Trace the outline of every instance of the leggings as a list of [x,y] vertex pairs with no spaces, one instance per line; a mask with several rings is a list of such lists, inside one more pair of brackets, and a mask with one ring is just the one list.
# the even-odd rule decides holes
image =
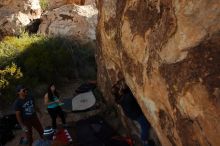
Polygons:
[[61,119],[63,124],[66,124],[64,113],[61,108],[62,107],[57,107],[55,108],[49,108],[47,109],[50,116],[52,120],[52,126],[55,130],[57,128],[56,121],[57,116],[59,116]]

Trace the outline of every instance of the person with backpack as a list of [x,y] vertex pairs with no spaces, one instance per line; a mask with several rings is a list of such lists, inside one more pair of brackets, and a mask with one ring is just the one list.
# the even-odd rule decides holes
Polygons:
[[36,113],[36,111],[37,109],[40,114],[40,111],[36,108],[34,99],[29,95],[27,89],[22,85],[20,85],[16,87],[17,98],[14,103],[14,107],[16,115],[16,118],[22,129],[25,133],[28,141],[29,146],[31,146],[33,142],[32,131],[32,127],[36,129],[42,139],[44,139],[43,133],[43,129],[39,119]]
[[62,121],[63,127],[67,127],[65,117],[64,112],[61,107],[64,104],[60,101],[59,96],[59,94],[56,89],[55,85],[53,83],[49,85],[48,90],[44,97],[45,104],[47,105],[47,109],[52,121],[52,126],[55,131],[57,127],[56,122],[57,116],[59,116],[60,117]]
[[141,128],[141,138],[144,145],[145,146],[150,146],[146,143],[148,143],[149,136],[150,124],[146,118],[145,117],[143,113],[134,96],[128,86],[126,85],[124,80],[119,80],[112,88],[111,93],[114,95],[116,103],[120,105],[122,108],[125,115],[132,120],[134,120],[138,122],[140,124]]

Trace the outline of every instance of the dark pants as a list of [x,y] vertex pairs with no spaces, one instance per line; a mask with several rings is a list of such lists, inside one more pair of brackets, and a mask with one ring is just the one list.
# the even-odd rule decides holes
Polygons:
[[144,115],[141,115],[140,117],[135,120],[138,121],[139,125],[140,123],[141,129],[141,137],[142,141],[145,141],[149,139],[149,133],[150,127],[151,127],[149,122],[147,120]]
[[41,124],[37,116],[33,116],[33,117],[26,119],[24,119],[24,124],[27,128],[28,131],[24,133],[26,133],[26,136],[28,140],[29,146],[31,146],[33,142],[32,131],[32,127],[37,130],[37,131],[42,139],[43,137],[43,129]]
[[49,114],[50,114],[52,121],[52,126],[55,130],[57,128],[56,123],[56,119],[58,115],[61,119],[63,124],[66,124],[64,113],[61,108],[62,107],[57,107],[55,108],[49,108],[47,109]]

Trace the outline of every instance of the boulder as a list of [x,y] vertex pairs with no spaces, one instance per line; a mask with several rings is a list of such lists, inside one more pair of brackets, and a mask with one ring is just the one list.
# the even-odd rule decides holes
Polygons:
[[51,11],[49,11],[42,16],[42,22],[39,28],[38,32],[42,34],[45,34],[51,36],[59,36],[68,37],[83,43],[87,43],[96,40],[96,34],[97,16],[98,12],[94,5],[89,5],[81,6],[73,4],[68,4],[70,5],[65,5]]
[[193,1],[185,0],[178,1],[172,0],[99,0],[97,4],[99,12],[99,17],[97,29],[97,34],[98,48],[96,58],[98,66],[98,84],[107,99],[110,103],[114,104],[113,98],[110,98],[111,86],[123,77],[134,94],[145,115],[150,122],[157,134],[163,146],[205,146],[209,145],[216,146],[220,145],[219,135],[220,131],[220,68],[220,0],[191,0]]
[[22,27],[27,26],[32,20],[40,18],[41,12],[41,8],[39,2],[39,0],[4,0],[0,1],[0,36],[1,34],[0,38],[4,35],[18,34],[21,31]]
[[61,7],[61,6],[70,4],[83,5],[88,5],[95,4],[95,1],[97,0],[49,0],[48,3],[48,7],[50,10]]

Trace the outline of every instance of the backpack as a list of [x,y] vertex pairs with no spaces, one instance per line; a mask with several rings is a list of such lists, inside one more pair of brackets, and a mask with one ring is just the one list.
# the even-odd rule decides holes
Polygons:
[[81,120],[76,123],[76,127],[77,139],[81,146],[102,146],[113,136],[114,132],[112,128],[100,117],[99,116],[95,116],[85,120]]
[[90,82],[82,84],[74,91],[79,94],[80,93],[84,93],[92,90],[96,88],[96,84],[94,83],[88,83]]

